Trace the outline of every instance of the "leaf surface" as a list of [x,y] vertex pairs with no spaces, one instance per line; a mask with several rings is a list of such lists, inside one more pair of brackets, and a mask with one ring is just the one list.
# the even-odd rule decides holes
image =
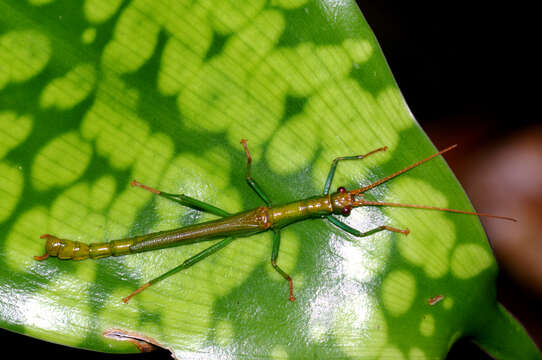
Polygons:
[[[518,354],[540,356],[522,329],[498,306],[495,299],[496,263],[477,217],[422,210],[371,207],[356,209],[346,221],[363,232],[384,225],[410,229],[410,235],[383,232],[357,239],[320,218],[297,223],[283,230],[278,264],[293,277],[296,302],[288,302],[287,285],[270,264],[272,233],[238,239],[217,254],[137,295],[127,306],[120,300],[143,284],[212,244],[208,242],[123,257],[73,262],[50,258],[39,263],[32,258],[44,252],[44,232],[90,244],[183,226],[214,218],[129,186],[132,178],[166,192],[186,194],[231,212],[261,206],[261,200],[245,183],[246,159],[239,141],[246,138],[254,159],[251,173],[275,204],[320,195],[333,158],[364,153],[385,145],[389,149],[364,160],[339,163],[333,187],[359,188],[436,152],[410,113],[368,26],[354,2],[318,1],[93,1],[1,0],[0,5],[0,313],[1,327],[53,342],[105,352],[137,352],[130,339],[137,339],[170,349],[177,358],[386,358],[418,359],[443,358],[456,339],[470,335],[493,352],[513,359]],[[468,199],[442,159],[437,159],[366,193],[369,199],[413,203],[472,210]],[[486,323],[501,324],[489,335],[483,333]]]

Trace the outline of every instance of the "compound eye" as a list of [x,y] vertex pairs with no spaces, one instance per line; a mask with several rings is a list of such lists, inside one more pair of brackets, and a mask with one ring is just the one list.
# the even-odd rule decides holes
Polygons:
[[345,189],[346,188],[342,186],[338,188],[337,191],[337,192],[341,193],[345,193],[348,191]]
[[351,212],[351,207],[347,206],[345,206],[342,210],[342,215],[347,216],[349,216]]

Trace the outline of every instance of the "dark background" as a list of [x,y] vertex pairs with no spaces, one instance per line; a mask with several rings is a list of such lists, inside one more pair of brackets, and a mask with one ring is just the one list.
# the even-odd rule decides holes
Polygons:
[[[493,2],[486,6],[465,1],[424,3],[382,0],[376,1],[358,0],[359,5],[377,37],[400,88],[415,117],[439,149],[457,143],[459,148],[445,157],[478,210],[519,217],[519,224],[499,224],[489,221],[484,223],[501,269],[498,281],[498,299],[523,323],[540,347],[542,343],[542,316],[536,310],[542,303],[542,267],[532,257],[542,253],[542,185],[538,172],[542,173],[542,122],[529,108],[536,100],[529,87],[533,74],[530,70],[530,58],[528,9]],[[88,352],[47,343],[1,330],[2,344],[23,350],[26,357],[43,356],[84,359],[170,359],[166,351],[137,355],[111,355]],[[491,359],[485,353],[467,340],[462,340],[454,345],[447,359]]]
[[[357,0],[359,5],[380,43],[389,65],[412,112],[437,148],[441,149],[455,143],[459,144],[458,149],[446,155],[446,159],[478,211],[517,217],[520,221],[515,224],[482,219],[499,265],[500,271],[497,287],[498,300],[522,322],[540,348],[542,344],[542,263],[539,259],[542,251],[542,120],[531,109],[531,103],[537,104],[535,96],[531,91],[534,74],[530,66],[532,45],[530,28],[529,10],[508,2],[492,3],[460,1],[436,3]],[[492,359],[488,355],[466,339],[454,345],[447,359]]]

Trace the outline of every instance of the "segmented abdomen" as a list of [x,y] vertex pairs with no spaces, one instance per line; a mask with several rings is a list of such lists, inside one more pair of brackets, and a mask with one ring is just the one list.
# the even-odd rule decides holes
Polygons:
[[60,239],[52,235],[46,234],[40,238],[46,238],[46,256],[54,256],[63,259],[83,260],[89,258],[94,259],[112,256],[116,256],[171,247],[183,243],[229,236],[247,236],[268,229],[271,225],[268,221],[268,207],[260,207],[249,211],[203,223],[196,224],[172,230],[165,231],[107,242],[88,244],[82,242],[65,239]]
[[57,257],[60,259],[83,260],[89,258],[95,259],[104,257],[124,255],[130,253],[130,247],[133,243],[133,239],[128,239],[114,240],[109,242],[88,244],[82,242],[65,239],[60,239],[51,235],[47,234],[42,236],[42,238],[46,238],[46,254]]

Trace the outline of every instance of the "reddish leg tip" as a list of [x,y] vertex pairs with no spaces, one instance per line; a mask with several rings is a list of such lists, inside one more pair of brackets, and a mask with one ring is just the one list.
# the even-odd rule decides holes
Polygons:
[[246,139],[241,139],[240,143],[246,145],[247,141]]
[[292,294],[289,298],[290,301],[293,302],[296,300],[294,296]]
[[121,300],[126,304],[129,302],[130,298],[128,297],[126,297]]
[[49,256],[49,254],[45,253],[44,255],[40,256],[34,256],[34,259],[37,261],[41,261],[47,259]]
[[134,179],[134,180],[131,181],[130,184],[132,187],[136,186],[151,192],[157,195],[161,194],[160,193],[160,191],[148,186],[141,183]]
[[50,234],[44,234],[40,236],[40,239],[44,239],[52,237]]
[[410,231],[409,229],[406,229],[402,232],[406,235],[409,235]]

